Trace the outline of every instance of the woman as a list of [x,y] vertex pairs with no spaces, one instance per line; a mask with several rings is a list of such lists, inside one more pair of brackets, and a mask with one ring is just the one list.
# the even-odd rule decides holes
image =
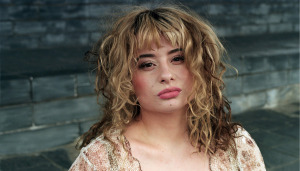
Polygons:
[[104,115],[101,121],[93,125],[88,132],[83,135],[80,154],[69,170],[221,170],[265,170],[264,162],[257,146],[251,137],[239,124],[231,122],[231,112],[228,100],[221,94],[224,87],[222,76],[225,71],[225,64],[220,60],[224,49],[211,27],[197,16],[177,7],[164,7],[151,10],[139,7],[133,10],[118,20],[114,25],[112,29],[100,42],[100,47],[95,47],[93,53],[98,56],[98,71],[96,81],[96,89],[99,96],[103,95],[105,99],[103,110]]

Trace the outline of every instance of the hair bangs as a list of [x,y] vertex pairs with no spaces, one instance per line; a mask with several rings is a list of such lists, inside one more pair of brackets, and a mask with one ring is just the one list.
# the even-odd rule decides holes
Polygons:
[[[156,11],[154,11],[148,10],[141,13],[136,18],[136,20],[133,27],[137,42],[136,41],[137,49],[151,49],[152,44],[154,43],[157,47],[161,47],[160,44],[161,38],[163,37],[170,42],[173,46],[176,46],[183,47],[184,37],[183,33],[185,32],[183,29],[183,25],[182,21],[178,18],[174,18],[173,16],[166,16],[167,14]],[[171,20],[169,19],[172,18]]]

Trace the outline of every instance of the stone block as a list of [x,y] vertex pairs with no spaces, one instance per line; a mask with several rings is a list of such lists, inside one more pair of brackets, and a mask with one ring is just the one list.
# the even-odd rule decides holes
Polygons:
[[45,0],[41,1],[37,0],[37,1],[39,4],[48,5],[65,5],[65,0]]
[[204,18],[207,18],[208,14],[208,8],[209,10],[207,3],[205,6],[204,4],[200,5],[197,3],[192,3],[188,5],[189,8],[194,10],[198,15]]
[[282,71],[278,72],[273,72],[268,75],[267,84],[268,82],[268,88],[280,87],[281,86],[287,85],[288,81],[288,75],[287,71]]
[[296,7],[299,6],[294,3],[290,1],[287,1],[283,0],[284,2],[285,3],[280,2],[282,3],[270,3],[271,9],[270,7],[270,12],[272,13],[276,13],[297,12],[299,8]]
[[47,33],[53,33],[64,32],[66,29],[66,21],[60,21],[54,20],[56,21],[48,21],[42,22],[40,21],[41,23],[47,27]]
[[263,3],[255,3],[247,4],[249,3],[244,3],[240,5],[240,10],[244,12],[243,13],[247,15],[247,14],[254,15],[266,15],[270,13],[271,6],[269,4]]
[[77,77],[77,92],[79,96],[84,95],[91,94],[95,94],[95,89],[94,91],[95,85],[95,75],[91,74],[87,73],[89,74],[78,74]]
[[66,23],[66,30],[70,31],[71,32],[78,31],[76,32],[81,31],[87,31],[85,30],[87,27],[88,26],[84,24],[84,20],[76,19],[77,20],[73,19],[69,19],[71,20],[67,20]]
[[210,4],[206,7],[208,7],[208,14],[211,15],[218,15],[223,14],[226,9],[224,6],[225,5],[219,4]]
[[[81,18],[85,18],[89,17],[89,5],[75,4],[70,4],[66,6],[64,6],[64,11],[63,9],[62,14],[63,18],[68,19]],[[98,17],[100,17],[100,15],[98,12]]]
[[95,119],[91,121],[88,121],[80,123],[80,131],[81,129],[80,134],[83,134],[89,130],[92,125],[99,121],[100,120]]
[[33,5],[40,4],[42,3],[38,0],[24,0],[20,1],[16,0],[11,0],[13,4],[18,6],[21,5]]
[[[220,26],[225,25],[232,28],[233,30],[234,31],[239,29],[237,29],[234,30],[234,28],[242,26],[240,25],[245,25],[252,24],[251,22],[251,18],[241,15],[231,15],[229,14],[221,17],[219,16],[214,17],[220,22],[217,23],[218,27],[220,25],[222,25]],[[210,22],[210,19],[209,20]]]
[[91,42],[95,43],[101,38],[103,34],[100,32],[93,32],[89,34],[91,35],[90,36]]
[[[270,89],[266,91],[267,98],[267,102],[264,107],[271,108],[273,108],[281,104],[287,104],[292,103],[296,101],[299,101],[300,96],[299,95],[300,93],[299,86],[294,86],[296,85],[291,86],[285,86],[277,88]],[[285,113],[287,113],[286,110]]]
[[282,18],[283,23],[299,23],[299,15],[296,14],[299,14],[299,10],[298,13],[291,13],[291,12],[283,14],[283,18],[282,16],[283,20]]
[[278,72],[272,72],[255,74],[251,75],[247,75],[243,76],[243,91],[244,93],[248,93],[256,91],[264,90],[276,87],[287,85],[288,81],[288,76],[287,71],[282,71]]
[[[233,16],[238,14],[240,13],[240,9],[238,4],[232,4],[228,5],[223,3],[209,3],[205,5],[200,3],[196,5],[199,5],[203,7],[197,7],[198,11],[201,13],[206,13],[210,15],[211,16],[215,15],[216,16],[224,15],[224,14]],[[194,8],[193,6],[190,8]],[[221,16],[224,17],[226,16]]]
[[243,59],[245,58],[242,57],[233,55],[228,61],[227,63],[231,65],[231,67],[227,67],[227,69],[225,73],[225,76],[236,76],[238,72],[238,74],[243,74],[245,71],[244,63]]
[[242,93],[242,81],[241,77],[229,77],[231,78],[226,78],[224,79],[225,85],[225,91],[226,96],[231,96],[238,95]]
[[4,5],[2,6],[0,6],[0,17],[1,15],[0,19],[3,20],[11,20],[12,18],[12,17],[9,12],[13,7],[9,7]]
[[288,81],[288,76],[287,71],[282,71],[278,72],[271,72],[255,74],[251,75],[247,75],[243,76],[243,93],[249,93],[268,89],[282,86],[287,85]]
[[1,0],[0,3],[2,5],[6,5],[11,3],[11,0]]
[[39,42],[40,36],[41,35],[33,35],[27,34],[29,35],[16,35],[12,37],[11,38],[11,39],[6,42],[2,42],[6,44],[9,48],[10,49],[16,48],[29,49],[37,48],[39,46],[40,40]]
[[30,89],[30,84],[29,79],[16,79],[14,80],[1,80],[0,82],[1,86],[0,95],[0,105],[13,104],[22,103],[26,103],[31,102]]
[[66,6],[62,5],[40,5],[39,8],[39,19],[41,20],[45,19],[54,20],[59,20],[63,19],[63,13],[66,9]]
[[64,44],[64,46],[74,47],[83,46],[87,46],[89,43],[89,34],[87,33],[80,33],[80,34],[77,32],[68,33],[64,32],[66,33],[49,33],[47,34],[43,37],[41,39],[40,47],[44,48],[62,46],[60,45]]
[[288,71],[288,83],[291,84],[299,84],[300,82],[299,78],[300,80],[300,70],[298,69],[296,70],[292,70]]
[[256,16],[252,16],[246,19],[250,23],[258,24],[259,25],[269,23],[280,23],[282,20],[282,15],[280,14],[268,14],[270,15]]
[[29,127],[32,125],[32,107],[28,105],[24,105],[20,106],[15,106],[0,108],[0,132],[18,129],[22,128]]
[[268,18],[267,22],[270,23],[280,23],[282,20],[282,15],[280,14],[271,14],[267,16]]
[[99,31],[100,26],[101,28],[99,20],[93,19],[88,20],[88,19],[72,19],[68,20],[67,21],[66,26],[66,30],[70,31],[71,32],[80,32],[84,31],[86,32]]
[[285,70],[289,68],[289,60],[287,60],[284,56],[280,55],[276,56],[268,57],[267,60],[267,64],[268,62],[267,66],[269,66],[267,70],[270,71],[272,71]]
[[221,37],[230,36],[235,36],[239,34],[239,32],[240,32],[238,27],[230,26],[223,26],[217,25],[213,28],[215,28],[216,32],[217,35]]
[[28,34],[41,33],[45,33],[47,28],[47,26],[43,23],[39,21],[22,21],[20,22],[16,22],[14,28],[14,33],[17,34]]
[[299,27],[299,23],[295,23],[294,26],[294,30],[292,31],[296,32],[299,32],[300,31]]
[[261,74],[246,75],[242,77],[243,87],[243,93],[248,93],[256,91],[261,90],[267,89],[269,87],[268,78],[268,74],[266,73],[259,73]]
[[[288,126],[281,128],[279,128],[273,131],[273,132],[278,134],[280,135],[284,135],[290,138],[292,138],[297,141],[297,140],[299,141],[299,123],[298,124],[290,126],[286,127]],[[300,142],[296,143],[287,143],[294,147],[295,148],[291,148],[289,151],[291,154],[292,155],[296,157],[298,154],[299,156],[299,143]],[[284,146],[281,150],[281,151],[288,150],[288,148],[284,148]],[[297,151],[290,151],[293,149],[298,149]],[[288,119],[285,120],[288,121]],[[289,120],[291,120],[290,118]]]
[[300,68],[299,63],[300,65],[299,60],[299,54],[294,54],[289,56],[288,57],[288,61],[290,70],[291,69],[296,69]]
[[18,5],[16,6],[12,6],[9,8],[9,12],[10,18],[17,20],[31,20],[38,19],[40,15],[40,7],[36,5]]
[[65,37],[65,41],[68,42],[69,47],[70,46],[87,46],[89,43],[89,34],[87,33],[79,33],[81,34],[75,33],[66,33],[64,35]]
[[233,114],[238,114],[245,111],[250,109],[257,108],[264,106],[266,102],[266,96],[265,92],[258,92],[256,93],[251,93],[251,94],[235,96],[228,98],[232,103],[230,104],[232,111]]
[[36,125],[49,124],[76,120],[80,119],[93,118],[99,116],[99,108],[101,108],[97,104],[96,96],[90,96],[86,97],[82,97],[74,99],[63,100],[47,102],[43,103],[35,104],[34,107],[34,117],[35,123]]
[[50,151],[41,153],[42,156],[45,156],[45,158],[51,161],[64,168],[65,169],[69,169],[72,163],[72,160],[71,162],[66,151],[62,149],[58,149],[54,151]]
[[54,170],[58,171],[62,169],[56,166],[56,165],[52,163],[44,157],[39,155],[29,156],[30,155],[25,155],[23,156],[15,156],[11,158],[6,158],[1,160],[0,163],[0,170],[11,170],[9,171],[16,170],[21,170],[26,171],[24,170],[29,170],[33,171],[34,170],[38,170],[49,171]]
[[112,15],[114,7],[115,9],[116,7],[117,6],[110,4],[90,4],[92,5],[88,5],[87,8],[88,14],[90,18],[98,18]]
[[49,47],[56,46],[60,44],[62,44],[68,42],[67,40],[66,42],[66,35],[63,33],[48,33],[44,35],[41,39],[41,46],[44,47]]
[[[292,161],[298,160],[296,158],[289,155],[285,153],[282,153],[276,150],[279,146],[279,144],[284,142],[288,142],[292,141],[290,139],[285,137],[285,136],[278,135],[266,132],[267,131],[259,131],[251,135],[256,141],[258,145],[264,158],[264,161],[267,168],[279,168],[277,167],[286,165]],[[277,143],[277,147],[270,147],[275,145],[274,144],[274,143]],[[269,140],[271,144],[268,144]],[[264,146],[260,145],[264,143]],[[290,168],[286,169],[289,170]]]
[[288,32],[292,32],[293,30],[293,24],[291,23],[282,23],[280,24],[270,24],[269,27],[269,32],[271,33],[275,33]]
[[249,73],[251,74],[261,72],[267,71],[269,68],[269,64],[266,57],[245,57],[244,60],[245,69],[245,73]]
[[242,35],[255,34],[262,34],[267,32],[268,30],[268,28],[266,24],[262,25],[245,25],[241,26],[240,34]]
[[[129,4],[131,3],[142,2],[146,0],[90,0],[87,2],[92,3],[113,3],[111,4],[119,3],[117,4],[122,3],[128,3],[126,4],[130,3]],[[151,2],[155,3],[156,2],[161,2],[158,0],[152,0]]]
[[36,101],[40,101],[58,98],[69,97],[75,96],[74,95],[74,76],[70,75],[64,75],[62,76],[44,77],[40,77],[34,78],[32,84],[33,88],[33,100]]
[[40,43],[40,35],[27,35],[25,36],[18,36],[15,38],[13,43],[11,47],[12,48],[16,47],[17,48],[24,48],[33,49],[38,47]]
[[0,35],[11,35],[12,33],[12,22],[10,21],[1,21],[0,24]]
[[10,45],[11,41],[10,42],[11,39],[9,38],[13,36],[9,35],[8,36],[6,35],[1,35],[0,38],[0,42],[2,42],[0,45],[0,50],[5,50],[10,49]]
[[[88,0],[65,0],[65,3],[69,4],[69,3],[73,4],[76,3],[87,4],[91,2],[90,0],[86,1]],[[98,0],[97,2],[99,2]]]
[[234,15],[238,15],[242,13],[240,10],[240,7],[238,3],[232,3],[229,5],[230,4],[225,4],[224,2],[223,8],[225,8],[224,14],[234,16]]
[[63,145],[73,142],[79,135],[79,128],[77,124],[73,124],[71,125],[65,125],[52,127],[48,127],[40,129],[36,128],[28,131],[0,135],[0,146],[5,147],[0,149],[0,158],[7,155],[20,154],[32,153]]

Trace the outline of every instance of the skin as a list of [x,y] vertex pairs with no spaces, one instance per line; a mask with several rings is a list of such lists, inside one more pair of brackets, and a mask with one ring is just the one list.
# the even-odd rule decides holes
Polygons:
[[[198,150],[192,146],[189,140],[187,128],[186,112],[187,108],[187,99],[191,92],[193,83],[192,76],[186,66],[184,60],[183,54],[179,47],[174,47],[165,39],[161,37],[161,46],[159,47],[152,43],[151,49],[142,49],[138,51],[138,66],[134,72],[132,81],[136,95],[141,107],[141,112],[138,119],[128,126],[124,134],[130,143],[133,156],[138,159],[143,171],[152,170],[209,170],[209,157],[203,153],[197,153]],[[176,87],[181,89],[180,93],[176,96],[165,99],[159,98],[158,93],[165,89],[172,87]]]

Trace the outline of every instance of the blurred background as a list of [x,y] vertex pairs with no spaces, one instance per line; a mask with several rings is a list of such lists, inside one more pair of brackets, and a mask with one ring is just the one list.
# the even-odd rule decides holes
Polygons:
[[[74,142],[83,133],[99,118],[101,114],[94,91],[94,73],[83,59],[84,55],[109,27],[112,22],[112,18],[117,16],[129,6],[140,5],[151,7],[169,1],[147,0],[0,0],[0,110],[0,170],[67,170],[78,153],[74,147]],[[251,134],[261,149],[268,170],[299,170],[299,0],[184,0],[172,2],[187,6],[212,24],[221,40],[227,49],[229,58],[227,62],[237,68],[239,72],[238,77],[233,70],[228,70],[225,75],[226,88],[225,93],[231,102],[234,121],[240,121]]]

